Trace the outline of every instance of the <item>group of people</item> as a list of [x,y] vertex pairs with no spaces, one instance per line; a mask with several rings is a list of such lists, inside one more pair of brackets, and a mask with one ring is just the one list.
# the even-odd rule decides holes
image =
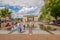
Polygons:
[[[13,21],[13,23],[7,22],[7,25],[6,26],[8,30],[10,30],[9,34],[10,33],[11,33],[15,31],[17,31],[21,33],[27,31],[25,30],[26,28],[25,23],[20,21],[14,23]],[[31,32],[32,28],[32,22],[29,22],[29,32]],[[12,25],[11,26],[11,24],[12,24]]]
[[25,24],[22,22],[16,22],[18,23],[14,23],[11,29],[10,33],[14,32],[15,31],[21,32],[19,33],[25,32]]

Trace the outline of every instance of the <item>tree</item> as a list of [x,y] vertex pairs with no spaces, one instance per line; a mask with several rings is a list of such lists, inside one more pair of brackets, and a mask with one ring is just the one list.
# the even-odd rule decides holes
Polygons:
[[2,17],[10,16],[11,13],[8,8],[5,8],[1,10],[2,12]]
[[52,8],[51,12],[51,16],[52,16],[57,20],[58,17],[60,17],[60,5],[55,6],[54,8]]
[[[41,10],[42,14],[45,14],[43,15],[48,14],[49,14],[57,20],[58,17],[60,17],[60,0],[44,0],[44,5]],[[44,11],[43,12],[43,10],[44,10]]]
[[1,9],[0,12],[0,28],[1,26],[1,17],[7,17],[8,16],[9,17],[11,13],[8,8],[3,8],[5,9]]
[[0,9],[0,11],[0,29],[1,27],[1,19],[2,13]]
[[13,18],[15,19],[11,19],[14,21],[22,21],[22,18]]

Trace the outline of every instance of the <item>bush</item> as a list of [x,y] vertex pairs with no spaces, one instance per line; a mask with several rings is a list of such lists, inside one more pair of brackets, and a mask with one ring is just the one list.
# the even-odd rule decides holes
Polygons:
[[49,26],[46,27],[48,28],[46,29],[51,30],[51,27]]
[[44,25],[40,25],[40,29],[43,30]]
[[55,28],[53,29],[49,26],[45,27],[47,26],[41,25],[40,24],[40,28],[41,30],[50,31],[55,31],[57,29]]
[[43,30],[47,30],[46,26],[42,25],[41,25],[40,29]]
[[53,29],[49,26],[47,26],[47,29],[50,31],[56,31],[56,28],[53,28]]

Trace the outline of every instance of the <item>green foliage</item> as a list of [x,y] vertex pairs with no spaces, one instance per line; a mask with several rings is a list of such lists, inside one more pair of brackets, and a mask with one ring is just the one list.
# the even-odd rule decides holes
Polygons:
[[39,19],[42,20],[49,20],[50,22],[51,18],[51,15],[49,14],[43,13],[41,14]]
[[46,26],[42,25],[40,27],[41,30],[45,30],[46,31],[47,30]]
[[41,30],[48,31],[56,31],[56,29],[54,27],[53,29],[49,26],[41,25],[40,28]]
[[19,21],[22,21],[22,18],[14,18],[16,19],[11,19],[15,21],[16,20],[17,21],[21,20]]
[[3,17],[10,16],[11,12],[10,13],[8,8],[3,8],[5,9],[0,9],[0,28],[1,26],[1,17]]
[[46,27],[48,28],[46,29],[51,30],[51,27],[49,26]]
[[8,8],[3,8],[5,9],[1,9],[0,12],[0,16],[3,17],[9,16],[11,13]]
[[[45,15],[46,16],[47,14],[50,14],[52,17],[54,17],[56,20],[58,17],[60,17],[60,0],[44,0],[44,5],[41,10],[42,15]],[[40,17],[43,18],[43,16]],[[45,14],[46,14],[46,15]],[[46,18],[46,17],[45,18]]]
[[2,15],[2,13],[0,9],[0,18]]

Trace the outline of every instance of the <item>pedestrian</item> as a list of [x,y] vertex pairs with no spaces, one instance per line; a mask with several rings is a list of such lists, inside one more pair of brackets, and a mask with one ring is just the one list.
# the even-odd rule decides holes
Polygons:
[[23,21],[23,29],[25,32],[25,23]]
[[20,32],[21,32],[21,25],[19,21],[17,24],[17,31]]
[[20,26],[20,31],[23,32],[24,30],[23,23],[21,22],[20,24],[21,28]]
[[17,29],[17,24],[13,24],[13,25],[10,32],[7,34],[9,34],[16,31]]
[[29,22],[29,32],[32,33],[32,22]]
[[24,29],[25,31],[25,25],[23,25]]
[[14,24],[11,30],[17,30],[17,24]]

